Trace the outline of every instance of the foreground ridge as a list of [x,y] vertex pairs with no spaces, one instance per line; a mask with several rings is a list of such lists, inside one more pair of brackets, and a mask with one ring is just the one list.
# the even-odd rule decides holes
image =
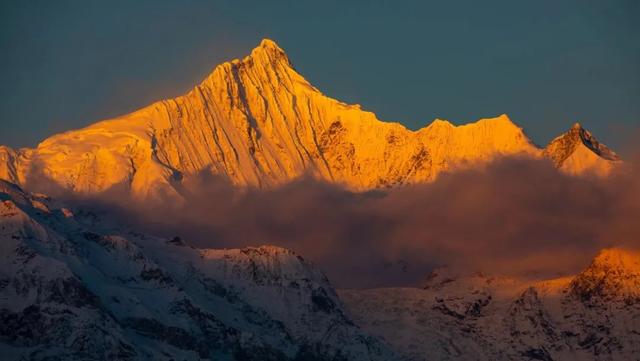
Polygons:
[[272,246],[249,247],[241,249],[198,249],[179,237],[164,239],[142,234],[114,224],[107,216],[81,208],[67,209],[46,195],[27,193],[14,184],[0,180],[0,352],[8,359],[51,360],[119,359],[188,360],[215,359],[248,360],[516,360],[633,359],[640,351],[640,252],[617,248],[602,250],[585,270],[574,276],[538,281],[480,274],[462,275],[440,269],[430,274],[423,288],[398,288],[334,291],[324,274],[291,250]]
[[362,331],[349,319],[325,275],[293,252],[279,247],[267,246],[219,250],[194,248],[178,237],[168,240],[150,236],[112,225],[103,215],[84,210],[69,210],[44,195],[25,193],[15,185],[0,180],[0,345],[0,354],[7,360],[271,360],[333,360],[384,361],[398,358],[383,344]]
[[[178,194],[188,179],[203,171],[224,177],[237,186],[272,187],[307,174],[357,190],[391,187],[402,184],[432,181],[442,172],[487,161],[501,155],[521,154],[538,157],[543,151],[534,146],[524,132],[505,115],[456,127],[445,120],[436,120],[428,126],[417,131],[407,130],[402,124],[379,121],[373,113],[362,110],[359,105],[349,105],[323,95],[295,70],[285,52],[273,41],[265,39],[247,57],[220,64],[198,85],[185,95],[157,102],[130,114],[96,123],[86,128],[55,135],[45,140],[35,149],[14,150],[0,146],[0,177],[25,186],[32,179],[48,179],[53,185],[81,193],[97,193],[121,186],[140,198]],[[559,166],[571,173],[581,173],[595,168],[602,174],[618,157],[581,128],[553,142],[543,152]],[[574,133],[582,140],[576,143]]]
[[338,293],[357,323],[372,334],[383,339],[406,359],[414,361],[437,360],[634,360],[640,352],[640,252],[615,248],[602,250],[585,270],[574,276],[541,281],[534,281],[477,274],[466,276],[448,277],[444,272],[436,272],[429,279],[424,289],[404,288],[361,290],[343,290]]

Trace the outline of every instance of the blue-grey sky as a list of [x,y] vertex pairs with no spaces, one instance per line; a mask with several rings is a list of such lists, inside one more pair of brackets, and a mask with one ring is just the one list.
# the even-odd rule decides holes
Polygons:
[[439,117],[459,124],[505,113],[524,128],[537,144],[543,144],[578,120],[605,142],[615,146],[623,144],[623,136],[640,125],[640,0],[439,1],[213,1],[149,1],[27,1],[2,0],[0,9],[0,145],[33,146],[49,135],[126,113],[159,99],[180,95],[196,84],[220,62],[245,55],[265,37],[273,38],[287,53],[298,71],[326,94],[349,103],[358,103],[384,120],[398,121],[415,130]]

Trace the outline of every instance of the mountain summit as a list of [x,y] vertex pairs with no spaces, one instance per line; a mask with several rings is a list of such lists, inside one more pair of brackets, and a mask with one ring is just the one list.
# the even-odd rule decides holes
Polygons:
[[573,293],[581,299],[590,300],[596,299],[609,300],[618,298],[622,298],[628,302],[640,302],[640,254],[636,251],[617,248],[603,249],[593,261],[590,266],[576,277],[571,284]]
[[[85,128],[56,135],[44,141],[35,149],[14,150],[4,147],[0,148],[0,178],[24,185],[32,179],[48,179],[55,185],[80,193],[102,192],[115,187],[124,187],[137,196],[144,198],[167,194],[177,195],[187,179],[203,171],[222,176],[239,186],[271,187],[308,174],[317,178],[346,185],[349,189],[361,190],[434,180],[443,171],[492,159],[497,155],[524,154],[538,156],[541,152],[506,115],[458,127],[440,119],[417,131],[407,130],[402,124],[379,121],[373,113],[362,110],[359,105],[349,105],[323,95],[294,69],[285,52],[273,41],[265,39],[246,57],[221,64],[197,86],[183,96],[157,102],[130,114],[97,123]],[[607,164],[612,158],[597,143],[592,142],[585,152]]]
[[544,154],[551,159],[557,167],[569,173],[575,174],[579,174],[587,171],[599,174],[608,174],[611,170],[614,164],[620,160],[618,155],[596,139],[592,134],[581,126],[577,121],[568,131],[552,140],[544,150]]

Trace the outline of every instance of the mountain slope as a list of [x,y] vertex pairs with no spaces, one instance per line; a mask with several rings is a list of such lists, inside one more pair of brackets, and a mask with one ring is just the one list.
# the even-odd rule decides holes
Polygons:
[[145,360],[387,360],[395,357],[382,343],[360,331],[345,314],[340,302],[325,276],[299,256],[285,249],[267,246],[227,250],[195,249],[178,238],[168,241],[109,226],[98,214],[79,212],[75,215],[45,196],[25,194],[16,186],[0,180],[0,352],[6,360],[50,360],[54,359],[75,360]]
[[628,250],[608,249],[602,251],[584,271],[575,276],[543,281],[531,281],[476,275],[468,277],[432,279],[424,289],[343,290],[338,292],[359,325],[373,334],[385,339],[392,347],[410,360],[635,360],[640,350],[640,254]]
[[399,124],[379,121],[373,113],[362,111],[358,105],[348,105],[325,96],[302,77],[293,67],[284,51],[270,40],[265,40],[245,58],[221,64],[200,84],[183,96],[158,102],[128,115],[94,124],[86,128],[56,135],[44,141],[35,149],[12,150],[0,148],[0,177],[23,185],[48,178],[57,186],[83,193],[95,193],[121,186],[139,197],[153,197],[165,194],[174,195],[180,192],[185,180],[203,171],[223,176],[236,185],[270,187],[307,174],[359,190],[432,180],[446,170],[491,159],[500,154],[521,154],[538,155],[541,151],[534,146],[520,128],[504,115],[459,127],[440,119],[417,131],[412,131]]

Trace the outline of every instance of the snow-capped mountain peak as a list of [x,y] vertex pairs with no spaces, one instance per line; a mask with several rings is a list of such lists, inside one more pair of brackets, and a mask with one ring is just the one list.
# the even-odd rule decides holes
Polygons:
[[[541,152],[506,115],[457,126],[439,119],[421,130],[412,131],[398,123],[380,121],[374,113],[363,111],[359,105],[349,105],[324,95],[293,68],[286,53],[272,40],[264,39],[248,56],[220,64],[198,85],[184,95],[154,103],[133,113],[96,123],[85,128],[55,135],[45,140],[35,149],[0,148],[0,177],[22,185],[45,180],[60,187],[80,193],[100,193],[115,187],[128,190],[137,198],[149,198],[170,195],[177,197],[189,178],[204,171],[226,178],[237,186],[273,187],[309,174],[319,179],[341,184],[352,190],[366,190],[434,180],[440,173],[485,162],[502,155],[525,154],[537,157]],[[607,168],[617,156],[598,142],[585,130],[572,128],[566,135],[554,141],[545,152],[559,166],[576,173]]]
[[576,122],[569,130],[551,141],[544,150],[543,154],[551,159],[558,168],[572,174],[578,174],[588,172],[594,173],[600,175],[605,175],[611,172],[611,171],[620,160],[619,156],[605,145],[599,142],[589,131],[582,127],[580,123]]
[[636,251],[618,248],[603,249],[593,261],[589,267],[582,272],[572,281],[571,285],[572,293],[584,300],[591,300],[598,299],[601,301],[611,301],[615,299],[619,299],[627,301],[640,301],[640,253]]
[[640,275],[640,253],[632,250],[620,248],[608,248],[600,251],[593,261],[591,265],[588,269],[596,269],[603,270],[607,269],[614,270],[618,273],[628,273],[638,275]]
[[278,46],[276,42],[268,38],[264,38],[260,43],[258,47],[254,48],[251,53],[252,59],[257,60],[269,60],[269,62],[278,61],[286,61],[284,62],[289,63],[288,57],[284,50]]
[[[587,130],[578,122],[576,121],[568,131],[560,136],[555,138],[547,147],[548,150],[554,154],[551,155],[555,162],[561,163],[576,147],[582,144],[590,149],[602,158],[613,161],[620,160],[619,156],[605,145],[601,143]],[[557,149],[557,152],[552,151]]]

